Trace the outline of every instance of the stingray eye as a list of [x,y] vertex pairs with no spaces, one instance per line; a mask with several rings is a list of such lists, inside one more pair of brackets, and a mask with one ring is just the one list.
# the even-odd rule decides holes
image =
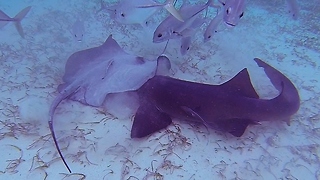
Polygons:
[[160,32],[157,37],[160,37],[158,38],[162,37],[162,35]]
[[76,33],[74,36],[75,37],[77,37]]
[[242,12],[239,17],[239,18],[243,17],[244,13],[245,12]]
[[211,37],[211,35],[209,35],[208,38],[209,40]]
[[123,13],[120,14],[122,15],[120,16],[125,17],[125,14]]
[[227,14],[230,14],[232,9],[231,8],[230,6],[226,11]]

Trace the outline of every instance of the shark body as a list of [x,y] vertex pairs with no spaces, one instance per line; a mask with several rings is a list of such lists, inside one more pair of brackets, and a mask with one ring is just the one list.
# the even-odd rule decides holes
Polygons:
[[285,121],[289,124],[290,117],[299,109],[300,103],[299,95],[297,90],[290,80],[280,72],[261,60],[256,58],[255,60],[258,65],[263,68],[274,86],[280,92],[278,96],[272,99],[260,99],[252,85],[246,67],[230,80],[220,85],[203,84],[194,82],[186,81],[164,76],[157,75],[149,80],[138,90],[140,105],[135,116],[131,132],[131,138],[141,138],[167,127],[172,123],[172,118],[176,118],[196,122],[202,123],[210,128],[230,133],[234,136],[239,137],[243,135],[248,125],[255,125],[262,121],[273,121],[280,120]]

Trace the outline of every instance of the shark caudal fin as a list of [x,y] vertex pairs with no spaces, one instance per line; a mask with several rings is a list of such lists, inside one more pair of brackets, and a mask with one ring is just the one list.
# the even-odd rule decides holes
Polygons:
[[21,24],[22,19],[27,15],[31,8],[31,6],[29,6],[25,8],[17,14],[14,18],[15,22],[14,20],[15,26],[16,28],[22,38],[24,38],[24,34]]
[[254,60],[257,64],[260,67],[264,68],[264,70],[266,74],[270,80],[273,85],[280,93],[274,100],[277,101],[276,104],[285,104],[285,109],[284,107],[281,113],[286,114],[286,118],[284,120],[289,126],[290,122],[290,116],[297,112],[300,106],[300,99],[298,91],[292,82],[286,76],[276,69],[271,66],[260,59],[258,58],[254,58]]
[[141,138],[151,134],[165,128],[172,123],[172,121],[171,117],[167,114],[159,111],[156,106],[151,103],[147,101],[140,101],[140,106],[137,111],[135,115],[134,120],[131,131],[131,138]]

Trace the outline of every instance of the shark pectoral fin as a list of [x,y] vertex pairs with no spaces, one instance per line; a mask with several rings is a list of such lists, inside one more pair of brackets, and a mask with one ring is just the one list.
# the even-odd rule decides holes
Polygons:
[[159,111],[157,107],[151,103],[149,102],[144,101],[143,103],[140,103],[140,106],[137,111],[135,115],[134,120],[131,131],[131,138],[141,138],[151,134],[164,128],[165,128],[172,123],[172,121],[171,117],[167,114]]
[[233,135],[233,136],[240,137],[243,135],[247,127],[247,126],[251,124],[256,125],[257,123],[249,119],[245,119],[233,118],[235,119],[230,119],[222,121],[221,121],[217,123],[218,125],[221,129],[226,131]]

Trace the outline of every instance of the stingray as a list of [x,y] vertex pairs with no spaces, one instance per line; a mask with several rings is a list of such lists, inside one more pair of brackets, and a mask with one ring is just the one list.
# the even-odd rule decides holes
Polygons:
[[285,121],[289,126],[290,117],[298,111],[300,104],[300,98],[297,90],[291,81],[283,74],[258,58],[254,58],[255,62],[261,67],[263,67],[266,74],[275,88],[279,91],[279,95],[271,99],[260,99],[251,83],[250,77],[246,68],[241,71],[228,81],[222,84],[218,85],[205,84],[176,79],[171,77],[157,75],[147,81],[138,91],[140,105],[134,117],[131,133],[131,138],[142,138],[165,128],[172,123],[172,118],[175,118],[192,122],[201,123],[210,128],[229,133],[234,136],[239,137],[243,135],[248,125],[255,125],[262,121]]
[[118,93],[136,90],[144,84],[149,79],[155,75],[157,63],[156,61],[149,61],[141,57],[140,57],[126,53],[110,35],[104,43],[100,46],[80,51],[71,55],[67,61],[65,68],[65,73],[63,77],[63,83],[58,86],[59,95],[54,100],[50,108],[49,115],[50,113],[49,126],[55,145],[60,156],[68,170],[71,174],[71,171],[62,155],[54,132],[53,123],[53,118],[55,110],[61,101],[65,99],[75,100],[85,105],[96,107],[102,107],[107,95],[111,93]]

